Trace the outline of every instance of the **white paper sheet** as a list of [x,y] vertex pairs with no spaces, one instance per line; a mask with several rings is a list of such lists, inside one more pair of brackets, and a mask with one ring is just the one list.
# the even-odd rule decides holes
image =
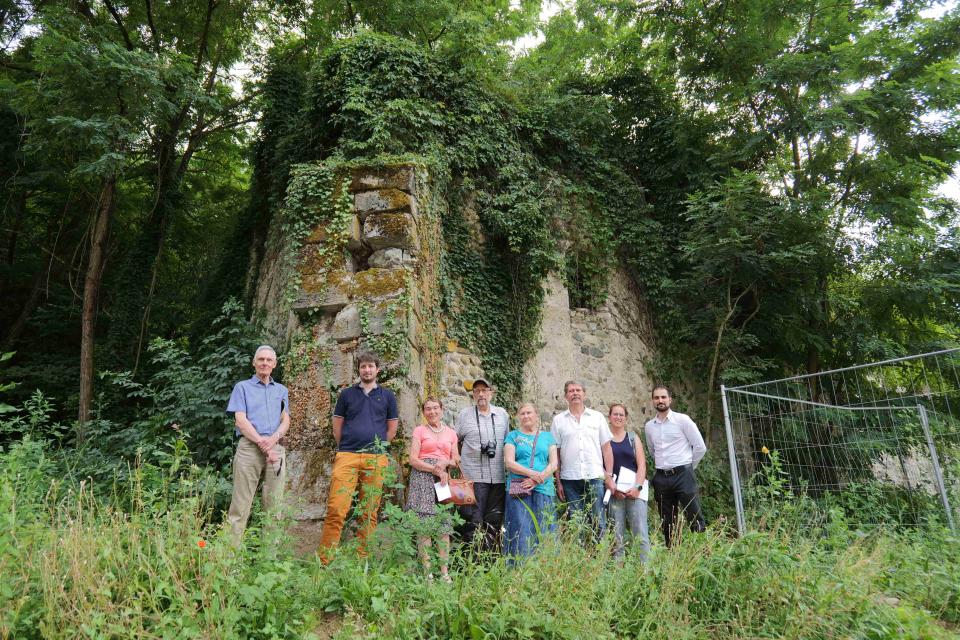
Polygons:
[[628,491],[633,488],[636,483],[636,472],[626,468],[621,468],[617,478],[616,479],[616,485],[618,490],[624,492]]
[[438,501],[443,501],[443,500],[451,498],[452,496],[449,483],[447,484],[441,484],[439,481],[434,484]]
[[645,479],[640,490],[639,499],[644,501],[648,501],[649,493],[649,481]]

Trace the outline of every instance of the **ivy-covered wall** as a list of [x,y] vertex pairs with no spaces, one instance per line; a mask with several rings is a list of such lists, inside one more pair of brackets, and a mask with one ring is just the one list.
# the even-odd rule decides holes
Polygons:
[[[592,385],[595,404],[641,400],[622,384],[603,396],[599,386],[631,380],[643,387],[650,348],[638,322],[623,330],[607,302],[611,274],[620,273],[612,229],[627,216],[643,215],[641,190],[619,165],[583,151],[594,125],[580,121],[579,100],[560,100],[524,107],[491,89],[477,76],[407,42],[366,33],[336,43],[310,63],[301,56],[279,58],[271,73],[296,79],[299,93],[286,91],[278,105],[284,125],[265,132],[260,157],[275,160],[257,171],[274,177],[272,193],[258,201],[268,208],[269,236],[251,269],[257,282],[253,305],[286,353],[281,359],[283,381],[293,389],[294,424],[290,437],[294,487],[305,501],[301,518],[321,518],[332,449],[328,420],[337,390],[354,380],[354,355],[364,345],[386,357],[385,381],[400,393],[402,434],[417,421],[419,400],[435,391],[447,400],[447,419],[470,400],[463,382],[482,374],[497,386],[496,402],[512,410],[521,399],[537,400],[545,419],[557,407],[565,378],[578,378]],[[572,350],[561,367],[548,355],[558,353],[554,328],[544,325],[545,311],[560,320]],[[562,312],[545,304],[554,280],[564,293]],[[587,332],[596,314],[596,337],[574,331],[578,313]],[[615,339],[606,352],[594,343]],[[396,445],[400,460],[405,441],[401,436]],[[549,382],[536,372],[550,370]]]
[[283,347],[283,379],[291,394],[292,422],[287,441],[291,488],[296,500],[296,515],[308,538],[323,516],[335,445],[330,422],[337,391],[356,381],[356,354],[371,349],[381,357],[381,383],[397,393],[402,424],[394,453],[399,466],[408,433],[417,422],[421,400],[438,389],[443,339],[439,316],[438,262],[441,254],[439,223],[426,166],[410,163],[360,166],[356,163],[327,161],[294,165],[282,208],[278,211],[267,244],[268,249],[256,297],[266,326],[275,342]]

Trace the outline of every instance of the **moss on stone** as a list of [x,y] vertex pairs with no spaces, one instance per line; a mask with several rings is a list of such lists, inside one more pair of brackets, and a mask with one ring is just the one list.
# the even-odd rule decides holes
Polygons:
[[373,268],[354,274],[349,291],[349,295],[354,298],[371,299],[401,294],[407,289],[408,272],[403,269],[383,269]]
[[375,215],[374,223],[383,235],[394,237],[397,236],[412,236],[414,230],[413,219],[409,214],[403,213],[384,213]]
[[303,278],[325,274],[332,270],[343,269],[346,264],[346,257],[343,251],[314,244],[308,244],[301,249],[297,266],[298,271]]

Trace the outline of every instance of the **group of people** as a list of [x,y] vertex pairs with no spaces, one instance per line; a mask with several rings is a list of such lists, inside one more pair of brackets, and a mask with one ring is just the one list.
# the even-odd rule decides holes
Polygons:
[[[659,510],[665,543],[670,546],[680,511],[696,532],[705,528],[694,470],[707,450],[702,437],[690,416],[672,411],[670,389],[660,384],[651,391],[655,416],[645,424],[643,441],[628,428],[629,409],[621,403],[610,404],[607,416],[586,406],[585,385],[572,379],[563,385],[567,409],[554,416],[549,430],[542,430],[537,408],[527,401],[517,408],[515,430],[506,410],[492,403],[493,388],[483,377],[472,382],[473,405],[460,411],[453,426],[443,425],[443,404],[433,396],[422,402],[423,422],[411,432],[406,509],[431,522],[417,538],[421,557],[430,576],[430,547],[437,536],[440,578],[449,581],[447,561],[454,524],[451,512],[438,506],[437,486],[447,486],[453,469],[473,482],[475,504],[460,508],[464,524],[460,532],[465,541],[496,552],[500,547],[511,560],[531,554],[539,541],[557,529],[557,503],[565,503],[567,518],[581,513],[599,537],[612,521],[615,557],[623,557],[628,542],[637,541],[642,559],[649,551],[646,492],[647,464],[644,442],[657,467],[650,481]],[[340,391],[333,413],[332,428],[336,446],[325,519],[318,551],[321,561],[329,562],[340,541],[342,530],[356,496],[361,522],[357,534],[361,555],[375,527],[388,459],[386,447],[396,434],[399,416],[395,394],[378,384],[379,360],[375,354],[362,353],[357,358],[359,382]],[[285,450],[279,442],[290,426],[288,389],[271,378],[277,355],[270,346],[261,346],[254,355],[255,376],[236,384],[226,410],[234,413],[238,443],[233,465],[234,485],[228,519],[235,541],[240,542],[256,490],[262,478],[264,508],[276,504],[285,482]]]

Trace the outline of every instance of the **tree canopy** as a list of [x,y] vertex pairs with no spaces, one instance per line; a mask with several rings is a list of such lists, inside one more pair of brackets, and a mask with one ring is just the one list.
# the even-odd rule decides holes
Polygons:
[[[142,355],[155,337],[196,351],[229,295],[249,303],[264,240],[295,163],[335,156],[350,159],[419,154],[441,161],[450,201],[474,207],[499,261],[459,244],[457,215],[444,220],[448,265],[481,265],[490,300],[514,320],[498,335],[472,332],[469,318],[449,331],[473,345],[500,379],[514,385],[532,336],[542,278],[551,270],[566,278],[575,306],[601,305],[611,265],[623,264],[650,304],[662,346],[659,372],[702,380],[708,423],[717,418],[715,394],[720,382],[735,383],[955,345],[960,314],[960,244],[957,202],[940,191],[960,163],[960,8],[927,1],[803,2],[578,0],[557,5],[535,2],[341,2],[337,0],[134,2],[91,0],[48,2],[0,2],[0,185],[0,285],[3,352],[17,351],[2,377],[25,382],[6,394],[8,403],[39,387],[82,426],[110,401],[134,409],[97,377],[106,370],[127,370],[138,384],[146,383],[159,365]],[[459,284],[481,292],[468,274]]]

